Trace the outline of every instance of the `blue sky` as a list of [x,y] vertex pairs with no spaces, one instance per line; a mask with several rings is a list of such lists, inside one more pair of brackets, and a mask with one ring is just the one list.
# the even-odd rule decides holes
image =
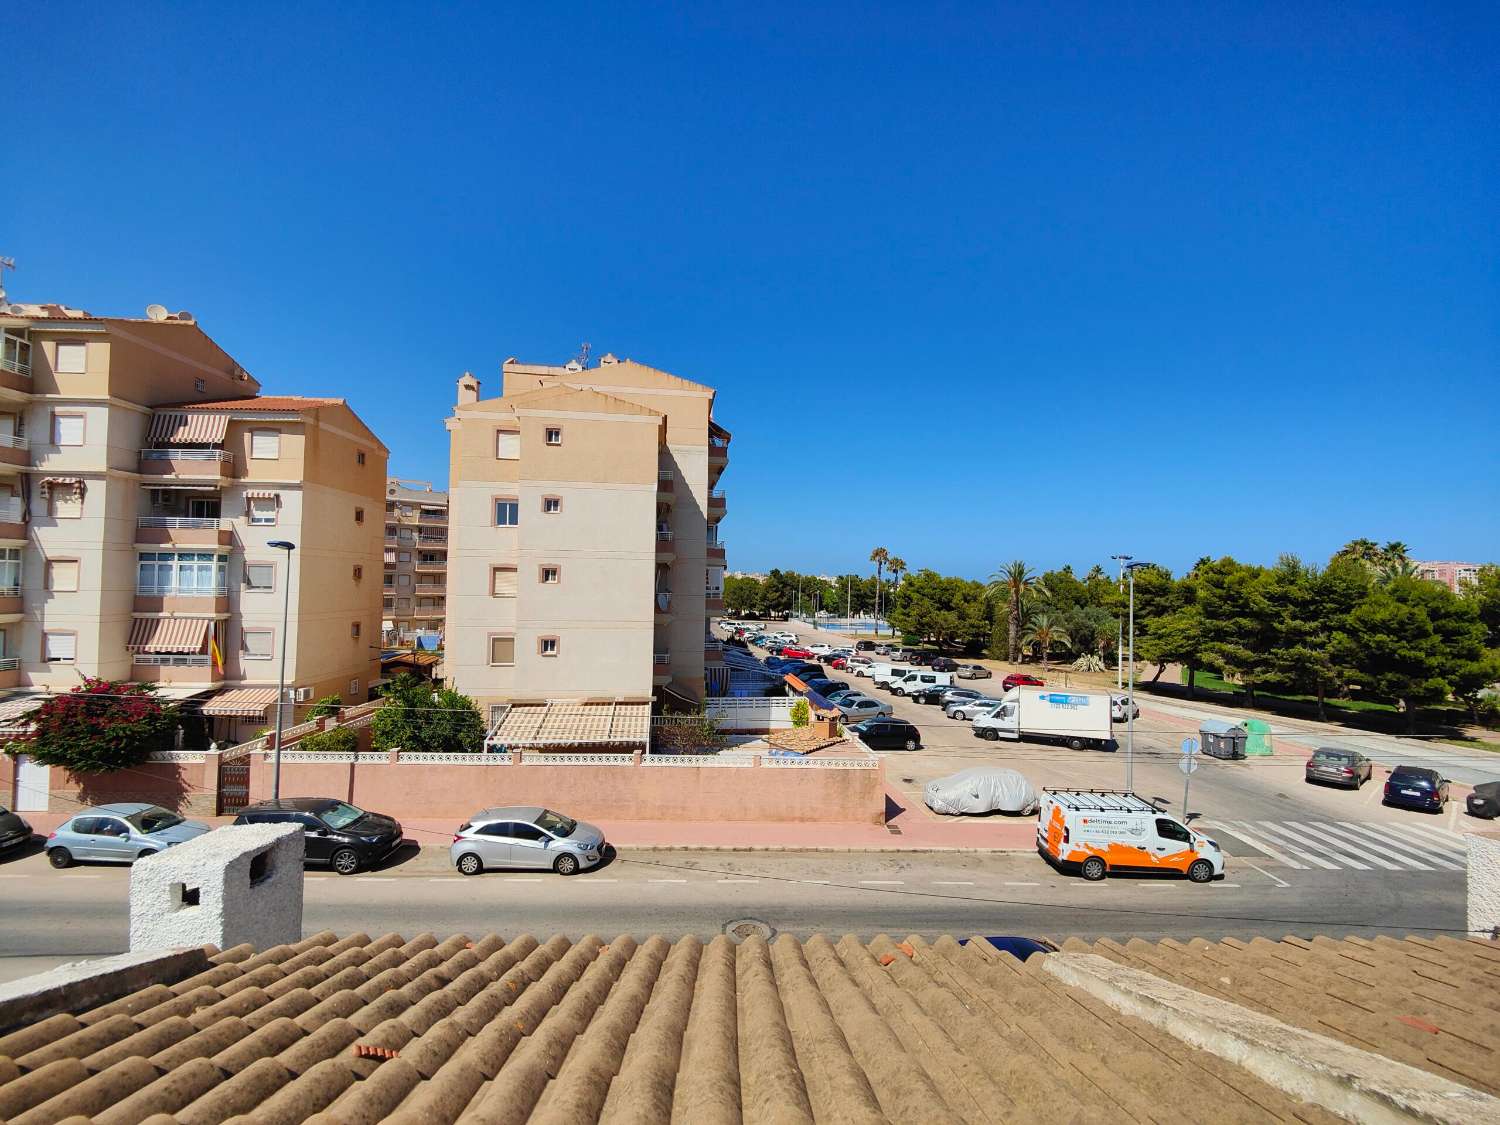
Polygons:
[[919,566],[980,577],[1010,559],[1083,568],[1121,549],[1181,569],[1204,553],[1271,562],[1283,550],[1319,560],[1352,536],[1405,540],[1424,559],[1500,557],[1500,273],[1500,38],[1493,6],[1397,5],[774,5],[683,7],[626,5],[208,7],[51,5],[25,13],[4,83],[8,140],[0,183],[0,252],[19,259],[10,294],[136,316],[150,301],[187,309],[272,392],[343,394],[391,447],[394,473],[444,480],[454,378],[470,368],[495,392],[503,358],[565,362],[583,341],[719,387],[718,418],[734,432],[725,533],[732,567],[859,571],[877,542]]

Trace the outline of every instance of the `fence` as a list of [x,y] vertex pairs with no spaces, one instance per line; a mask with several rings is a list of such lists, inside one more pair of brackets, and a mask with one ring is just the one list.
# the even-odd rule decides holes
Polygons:
[[751,698],[720,697],[707,700],[705,704],[706,713],[719,727],[721,731],[738,733],[763,732],[792,727],[791,708],[795,700],[789,697]]

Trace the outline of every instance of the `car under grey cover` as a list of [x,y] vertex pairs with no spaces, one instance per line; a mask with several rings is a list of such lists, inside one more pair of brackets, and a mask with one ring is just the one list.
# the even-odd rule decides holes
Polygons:
[[1021,814],[1035,813],[1039,806],[1038,794],[1027,779],[1017,771],[1007,768],[982,766],[968,768],[928,783],[924,792],[925,803],[936,812],[949,815],[973,815],[998,811]]

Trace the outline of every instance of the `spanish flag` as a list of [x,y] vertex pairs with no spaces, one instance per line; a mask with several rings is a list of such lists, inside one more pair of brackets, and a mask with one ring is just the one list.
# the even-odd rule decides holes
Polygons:
[[218,673],[222,675],[224,671],[224,665],[222,653],[218,644],[215,636],[211,635],[210,640],[210,650],[213,661]]

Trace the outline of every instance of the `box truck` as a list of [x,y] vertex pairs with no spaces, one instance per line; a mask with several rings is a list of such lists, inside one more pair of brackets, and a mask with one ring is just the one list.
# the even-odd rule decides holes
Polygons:
[[1059,742],[1077,750],[1091,745],[1102,750],[1112,748],[1111,700],[1108,692],[1065,691],[1043,687],[1015,687],[1003,694],[1001,705],[989,714],[980,716],[972,722],[973,735],[991,740],[1005,739]]

